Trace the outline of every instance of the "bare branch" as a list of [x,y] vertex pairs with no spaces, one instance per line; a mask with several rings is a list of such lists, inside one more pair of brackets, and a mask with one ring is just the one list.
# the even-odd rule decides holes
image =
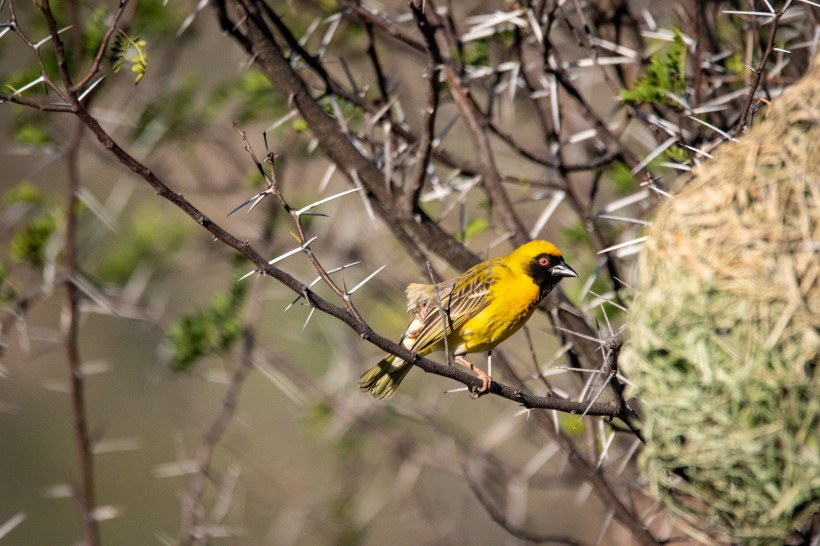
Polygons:
[[761,57],[759,63],[754,72],[754,79],[750,88],[734,131],[736,135],[743,133],[749,125],[749,116],[757,89],[761,82],[768,59],[772,52],[780,20],[791,5],[792,0],[786,0],[782,8],[778,10],[772,17],[770,30],[766,48]]
[[80,464],[80,477],[81,481],[77,495],[78,507],[86,546],[97,546],[100,542],[98,525],[95,516],[95,485],[92,442],[89,432],[85,393],[84,376],[79,348],[79,327],[81,319],[79,305],[80,291],[72,279],[77,271],[77,231],[78,197],[80,186],[78,167],[78,156],[83,126],[77,122],[67,158],[67,168],[69,183],[66,211],[65,250],[65,268],[67,275],[65,286],[66,294],[64,335],[70,379],[70,390],[75,433]]
[[247,376],[253,368],[253,356],[256,340],[252,329],[247,325],[243,334],[243,343],[239,362],[233,373],[227,390],[224,396],[220,412],[211,424],[198,451],[195,461],[195,471],[188,480],[186,491],[181,504],[180,545],[188,546],[206,535],[207,529],[198,524],[198,517],[199,507],[209,474],[209,470],[214,451],[233,419],[237,406],[239,394]]

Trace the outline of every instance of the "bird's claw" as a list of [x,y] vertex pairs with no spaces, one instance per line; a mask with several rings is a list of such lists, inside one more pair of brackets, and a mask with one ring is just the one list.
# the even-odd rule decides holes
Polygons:
[[468,368],[475,373],[482,382],[481,388],[472,386],[470,389],[472,399],[476,399],[489,392],[492,381],[491,377],[485,372],[468,361],[462,356],[458,356],[454,359],[457,363]]
[[471,394],[471,399],[476,399],[485,394],[489,393],[492,380],[490,376],[483,372],[478,376],[482,381],[481,387],[472,386],[470,390]]

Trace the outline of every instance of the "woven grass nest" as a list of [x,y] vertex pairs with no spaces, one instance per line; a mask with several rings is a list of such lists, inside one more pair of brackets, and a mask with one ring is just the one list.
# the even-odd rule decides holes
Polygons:
[[639,260],[640,286],[628,318],[630,346],[622,359],[644,411],[647,445],[643,459],[651,492],[679,515],[682,525],[695,540],[706,543],[785,544],[794,538],[793,532],[820,511],[820,55],[806,77],[773,102],[765,119],[739,141],[721,146],[710,161],[693,171],[678,194],[660,207]]

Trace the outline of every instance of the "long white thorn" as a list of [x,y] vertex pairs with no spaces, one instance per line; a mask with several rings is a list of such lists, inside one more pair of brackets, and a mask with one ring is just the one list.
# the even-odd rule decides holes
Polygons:
[[343,191],[320,200],[310,204],[294,212],[295,216],[299,216],[309,210],[343,196],[355,192],[360,191],[361,188],[357,187],[355,188]]
[[644,236],[638,238],[606,248],[598,252],[597,254],[601,254],[606,253],[633,245],[639,244],[647,240],[648,240],[649,236]]
[[92,91],[102,82],[105,76],[101,76],[89,85],[78,97],[78,101],[82,102],[90,93]]
[[[51,40],[51,35],[50,35],[32,45],[34,49],[39,49],[43,45]],[[57,31],[58,35],[63,33],[73,28],[73,25],[69,25]]]
[[346,293],[349,295],[353,294],[357,290],[370,280],[382,270],[387,266],[383,265],[363,280],[353,288]]
[[709,123],[699,119],[699,118],[690,115],[689,118],[711,129],[721,135],[727,139],[737,142],[737,139],[733,137],[728,133]]
[[16,514],[9,519],[0,526],[0,540],[26,519],[26,513],[21,511]]
[[311,307],[311,308],[308,315],[302,328],[303,332],[306,327],[307,327],[308,323],[314,314],[314,313],[316,309],[315,307]]
[[575,336],[595,342],[602,346],[605,344],[605,341],[598,338],[579,333],[572,330],[566,329],[558,326],[554,326],[554,329],[568,333]]
[[630,195],[612,202],[607,205],[603,210],[607,213],[611,213],[644,200],[648,198],[650,194],[645,188]]
[[27,90],[45,81],[44,76],[41,76],[30,82],[14,92],[11,96],[16,96],[21,94]]
[[650,226],[651,222],[639,219],[627,217],[605,214],[599,214],[596,218],[633,223],[645,226]]
[[630,171],[633,176],[640,171],[654,159],[678,140],[677,136],[672,136],[658,146],[651,152],[638,164]]
[[[287,252],[269,261],[268,264],[272,265],[286,258],[305,250],[311,243],[315,241],[319,237],[313,237],[307,241],[302,245]],[[248,277],[260,271],[258,268],[254,270],[249,272],[240,278],[239,281],[243,280]]]
[[319,186],[319,191],[324,192],[330,182],[333,175],[336,171],[336,163],[331,163],[328,168],[325,172]]
[[359,176],[357,171],[354,170],[349,173],[352,179],[357,188],[357,189],[361,190],[360,196],[366,211],[371,221],[375,221],[375,214],[372,208],[370,201],[365,194],[364,187]]
[[557,191],[553,196],[551,200],[539,217],[529,234],[530,238],[534,239],[538,235],[554,212],[565,197],[565,192],[561,191]]

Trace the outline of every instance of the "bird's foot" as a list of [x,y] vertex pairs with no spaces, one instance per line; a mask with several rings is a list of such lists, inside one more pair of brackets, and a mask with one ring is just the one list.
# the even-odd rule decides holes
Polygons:
[[464,357],[458,356],[455,358],[455,362],[470,369],[482,382],[481,388],[471,388],[471,398],[476,399],[480,397],[480,396],[489,392],[492,382],[492,378],[485,372],[468,361]]

